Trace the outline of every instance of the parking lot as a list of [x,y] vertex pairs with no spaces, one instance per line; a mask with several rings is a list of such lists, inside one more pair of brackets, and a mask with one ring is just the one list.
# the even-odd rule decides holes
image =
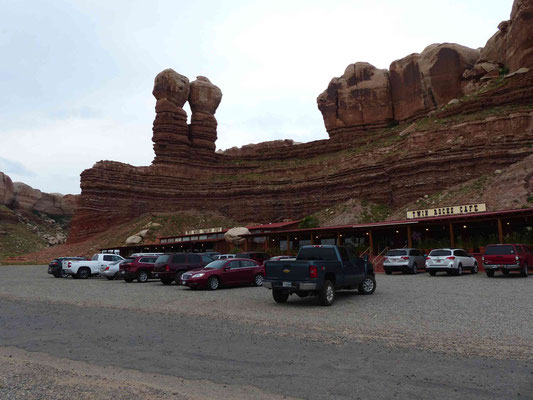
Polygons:
[[[279,395],[309,398],[331,397],[352,398],[350,389],[356,383],[332,379],[318,389],[312,378],[312,367],[329,366],[325,375],[356,376],[361,397],[372,395],[374,386],[384,379],[380,394],[372,398],[388,398],[395,394],[424,398],[446,394],[449,398],[511,398],[520,393],[521,398],[533,398],[533,278],[503,277],[487,278],[485,274],[457,276],[401,275],[377,275],[377,291],[369,297],[353,292],[340,292],[333,307],[318,307],[315,299],[292,296],[287,304],[275,304],[268,289],[251,287],[203,291],[195,291],[179,286],[164,286],[158,280],[142,284],[93,278],[86,280],[56,279],[46,273],[46,266],[1,266],[0,271],[0,343],[6,348],[40,352],[56,358],[82,361],[92,365],[125,367],[142,372],[150,371],[187,379],[205,379],[228,390],[246,385],[255,388],[254,397],[274,398]],[[171,368],[172,362],[189,366],[186,370]],[[0,396],[10,384],[0,382]],[[83,340],[83,346],[76,346],[77,340]],[[193,398],[192,391],[183,398]],[[186,350],[178,357],[180,347]]]

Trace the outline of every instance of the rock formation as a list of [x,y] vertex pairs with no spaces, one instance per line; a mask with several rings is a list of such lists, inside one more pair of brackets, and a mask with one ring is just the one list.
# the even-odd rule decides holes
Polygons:
[[375,128],[386,127],[394,118],[391,99],[391,90],[388,71],[378,69],[367,63],[356,63],[348,66],[341,78],[333,78],[324,92],[317,98],[318,106],[323,115],[326,128],[330,134],[339,132],[346,127],[364,130]]
[[166,69],[157,75],[154,82],[153,94],[157,101],[155,109],[156,115],[153,125],[153,137],[155,157],[154,164],[165,163],[182,163],[191,156],[190,150],[191,144],[187,122],[187,115],[183,107],[188,98],[190,90],[190,86],[188,78],[177,73],[171,69]]
[[236,227],[229,229],[224,235],[225,240],[229,243],[236,246],[240,245],[245,242],[244,241],[245,239],[241,236],[245,235],[250,234],[249,230],[245,227]]
[[14,185],[10,177],[1,172],[0,173],[0,205],[10,206],[14,200]]
[[498,27],[498,32],[490,38],[481,53],[481,60],[499,63],[508,68],[511,73],[520,68],[533,66],[533,0],[515,0],[513,6],[510,20],[502,22]]
[[[190,84],[188,78],[175,72],[171,69],[166,69],[156,76],[154,84],[153,94],[156,99],[156,116],[153,126],[153,138],[155,155],[154,164],[169,164],[184,165],[199,159],[212,160],[215,149],[215,142],[217,138],[217,122],[214,115],[222,97],[222,91],[210,82],[208,78],[200,76]],[[188,100],[192,111],[191,125],[187,125],[187,115],[183,107]]]
[[[101,161],[81,174],[82,191],[69,238],[70,243],[82,241],[114,224],[121,224],[149,212],[183,211],[193,209],[200,212],[215,210],[240,222],[270,222],[300,218],[353,198],[365,200],[392,208],[399,207],[419,198],[519,162],[533,153],[533,71],[526,70],[500,78],[500,60],[481,60],[479,51],[453,44],[430,45],[423,51],[392,63],[390,71],[378,69],[367,63],[356,63],[349,66],[341,77],[333,79],[317,100],[331,139],[295,145],[287,142],[255,145],[219,153],[215,152],[216,128],[215,112],[221,97],[221,92],[204,77],[193,82],[171,70],[165,70],[155,79],[154,94],[157,100],[153,134],[155,157],[152,166],[136,167],[118,162]],[[522,26],[531,0],[516,1],[509,28]],[[505,43],[502,52],[519,65],[528,53],[519,43],[526,43],[529,38],[519,37],[513,53]],[[182,107],[187,100],[193,113],[189,127]]]
[[212,84],[208,78],[200,76],[190,84],[189,102],[192,113],[190,129],[190,135],[193,147],[197,156],[202,159],[212,160],[216,149],[215,143],[217,138],[217,122],[214,115],[222,99],[222,92],[218,87]]

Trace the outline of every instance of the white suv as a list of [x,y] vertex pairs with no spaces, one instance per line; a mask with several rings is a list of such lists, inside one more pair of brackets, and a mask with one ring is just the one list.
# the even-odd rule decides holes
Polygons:
[[443,249],[436,249],[432,250],[426,260],[426,269],[430,274],[431,276],[435,276],[437,272],[447,272],[448,275],[462,275],[465,270],[469,270],[475,275],[478,271],[478,265],[476,259],[462,249],[441,248]]

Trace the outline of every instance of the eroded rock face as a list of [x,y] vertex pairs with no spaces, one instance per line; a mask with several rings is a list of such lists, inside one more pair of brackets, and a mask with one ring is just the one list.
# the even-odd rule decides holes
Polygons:
[[66,199],[63,195],[55,193],[50,194],[46,193],[41,193],[41,197],[39,199],[34,205],[32,210],[38,211],[45,214],[59,216],[69,216],[74,214],[74,208],[68,198]]
[[498,32],[489,39],[481,53],[481,59],[485,61],[490,61],[499,63],[508,68],[511,73],[522,67],[531,67],[533,64],[533,0],[515,0],[513,6],[509,21],[503,21],[498,27]]
[[378,69],[367,63],[356,63],[348,66],[341,77],[332,79],[327,88],[317,99],[319,109],[322,113],[326,127],[330,135],[338,132],[340,128],[350,127],[364,129],[386,127],[393,119],[390,85],[388,71]]
[[14,200],[14,186],[12,181],[9,176],[4,174],[5,173],[0,172],[0,205],[10,206]]
[[189,102],[192,113],[190,128],[190,134],[192,146],[196,150],[195,152],[200,158],[207,159],[213,159],[216,147],[215,143],[217,138],[217,122],[214,114],[222,99],[222,92],[218,87],[212,84],[208,78],[198,75],[197,79],[190,84]]
[[15,204],[15,208],[18,209],[29,211],[33,210],[35,206],[42,196],[42,192],[41,191],[21,182],[14,182]]
[[241,236],[245,235],[250,234],[249,230],[245,227],[236,227],[229,229],[224,235],[225,241],[233,245],[239,245],[243,243],[245,239]]

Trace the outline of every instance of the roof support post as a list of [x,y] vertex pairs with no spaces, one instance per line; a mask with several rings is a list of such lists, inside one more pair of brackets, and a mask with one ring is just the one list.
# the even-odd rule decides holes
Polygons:
[[372,231],[373,230],[369,229],[369,239],[370,255],[373,256],[374,254],[374,249],[373,236]]
[[412,248],[413,247],[412,238],[412,232],[411,227],[409,224],[407,227],[407,234],[408,248]]
[[503,229],[501,217],[497,219],[498,227],[498,232],[499,244],[503,244],[504,242]]
[[312,232],[310,235],[310,241],[311,245],[314,245],[314,236]]
[[450,247],[453,248],[455,247],[455,241],[454,234],[453,225],[450,221],[449,225],[450,239]]

